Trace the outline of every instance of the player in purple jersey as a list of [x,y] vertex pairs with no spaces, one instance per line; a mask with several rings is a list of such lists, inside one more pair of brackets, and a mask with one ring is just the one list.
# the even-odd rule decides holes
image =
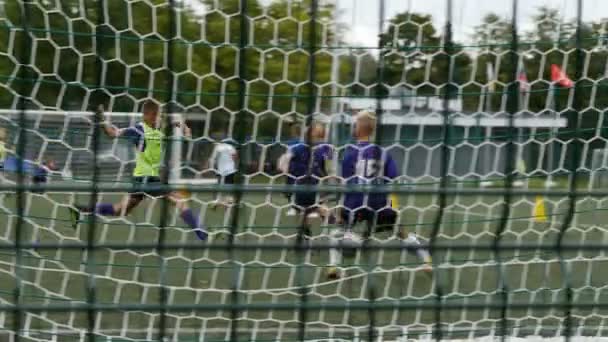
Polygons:
[[[283,171],[293,178],[296,185],[314,185],[319,184],[321,180],[334,175],[331,165],[333,157],[333,150],[329,144],[323,143],[325,136],[325,127],[319,123],[313,123],[309,129],[309,133],[311,140],[311,145],[302,143],[292,146],[287,153],[287,165]],[[312,213],[316,213],[324,219],[328,218],[330,223],[336,223],[334,218],[323,204],[324,200],[323,195],[316,192],[296,192],[294,198],[295,207],[304,215],[305,226],[308,227],[308,219]],[[306,235],[310,236],[310,231],[306,230]],[[309,159],[312,153],[312,161]]]
[[[364,110],[355,116],[354,136],[357,141],[356,145],[350,146],[346,149],[342,163],[341,177],[347,185],[379,185],[392,183],[399,175],[395,161],[383,148],[370,142],[374,134],[376,122],[375,115]],[[372,233],[379,232],[394,231],[397,222],[398,212],[392,208],[387,193],[346,193],[343,203],[344,207],[340,216],[345,227],[344,233],[345,237],[352,233],[353,227],[360,222],[366,222],[367,228],[363,238],[369,238]],[[430,253],[425,249],[413,248],[409,250],[413,252],[425,263],[424,269],[430,272]],[[404,232],[399,230],[398,234],[406,246],[412,246],[421,245],[415,234],[409,234],[406,238]],[[330,249],[330,265],[338,265],[340,255],[336,249]],[[328,272],[329,278],[339,278],[337,267],[331,267]],[[331,237],[335,241],[336,237]]]
[[[286,142],[288,149],[286,153],[279,158],[279,163],[281,169],[281,163],[284,168],[288,168],[287,164],[289,163],[289,153],[292,147],[296,146],[302,143],[300,136],[302,127],[298,124],[294,124],[292,123],[289,128],[290,140],[289,138]],[[286,180],[285,185],[293,185],[295,182],[295,178],[287,172]],[[296,216],[298,213],[297,208],[291,206],[287,212],[287,216]],[[284,194],[289,203],[292,201],[293,194],[290,192],[285,192]]]

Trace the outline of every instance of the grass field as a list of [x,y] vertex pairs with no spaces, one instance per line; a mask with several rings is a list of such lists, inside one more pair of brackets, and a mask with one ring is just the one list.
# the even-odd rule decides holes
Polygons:
[[[502,303],[501,285],[505,285],[510,303],[547,303],[565,301],[567,285],[573,290],[573,303],[594,303],[608,300],[606,253],[539,251],[509,251],[501,253],[500,268],[493,253],[479,250],[438,252],[434,256],[435,270],[434,279],[420,271],[417,259],[403,251],[393,250],[359,253],[355,259],[345,259],[345,277],[338,281],[326,281],[327,251],[307,252],[303,266],[295,267],[302,259],[292,250],[236,250],[231,261],[229,251],[202,250],[168,250],[164,252],[169,304],[230,304],[234,299],[241,303],[348,303],[357,300],[369,300],[372,293],[376,302],[432,303],[437,301],[436,292],[442,293],[441,301],[460,304]],[[89,256],[81,250],[25,250],[22,259],[22,303],[34,304],[81,303],[87,300],[87,272],[94,272],[96,301],[100,303],[153,304],[160,302],[161,259],[152,251],[121,250],[100,250]],[[225,340],[230,333],[232,313],[238,315],[238,335],[241,340],[295,340],[299,326],[298,311],[233,311],[227,309],[203,312],[167,312],[168,336],[180,341]],[[365,337],[372,317],[378,333],[390,341],[404,335],[411,338],[429,336],[437,316],[434,310],[390,309],[371,311],[356,309],[307,311],[306,339]],[[485,196],[449,197],[437,240],[472,244],[491,243],[499,226],[503,198]],[[285,216],[287,202],[281,194],[245,194],[239,216],[237,241],[247,243],[294,242],[299,219]],[[90,227],[83,223],[75,231],[70,227],[66,204],[86,201],[86,197],[62,194],[27,194],[25,223],[21,232],[24,241],[57,242],[86,242]],[[535,198],[515,197],[511,206],[511,213],[502,237],[502,242],[555,243],[568,205],[567,198],[544,199],[547,215],[546,223],[532,218]],[[108,243],[157,242],[161,202],[149,200],[129,217],[98,220],[94,241]],[[118,340],[153,340],[157,335],[160,314],[140,311],[97,313],[96,330],[99,338],[110,336]],[[22,323],[24,334],[34,340],[47,340],[54,334],[59,341],[80,340],[79,332],[87,327],[86,313],[27,313]],[[502,316],[500,309],[459,309],[441,311],[440,320],[446,338],[468,338],[495,333]],[[565,232],[565,242],[607,242],[608,206],[603,200],[579,198],[572,226]],[[563,328],[564,310],[535,308],[506,310],[508,333],[514,335],[559,335]],[[430,236],[437,213],[437,198],[430,196],[401,196],[401,224],[424,237]],[[213,233],[211,243],[226,243],[232,211],[206,208],[211,195],[201,195],[190,204],[202,212],[204,220]],[[572,309],[572,333],[579,335],[608,335],[603,328],[607,310],[595,308],[591,310]],[[15,253],[3,251],[0,257],[0,297],[4,303],[12,303],[15,285]],[[12,242],[15,235],[15,195],[3,194],[0,199],[1,219],[0,234],[3,242]],[[171,214],[166,231],[166,242],[196,242],[196,236]],[[0,315],[0,325],[10,330],[14,317],[9,312]],[[327,242],[323,228],[317,224],[313,228],[316,237],[313,242]],[[386,234],[376,236],[375,244],[399,243]],[[103,195],[104,202],[118,200],[117,195]],[[301,285],[307,288],[307,296],[301,297]],[[238,289],[238,296],[232,297],[233,287]]]

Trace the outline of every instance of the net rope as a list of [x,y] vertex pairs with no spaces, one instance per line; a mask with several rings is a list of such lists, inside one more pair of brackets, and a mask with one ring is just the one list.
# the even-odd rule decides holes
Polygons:
[[[377,15],[377,43],[358,43],[345,38],[360,22],[345,23],[341,14],[345,1],[312,0],[226,1],[78,0],[55,1],[0,0],[0,135],[3,169],[0,176],[0,294],[0,335],[20,341],[192,341],[237,340],[251,341],[459,339],[525,337],[603,338],[606,334],[605,219],[608,154],[606,150],[606,20],[584,17],[589,0],[571,0],[575,12],[543,7],[530,19],[521,14],[525,1],[509,0],[508,16],[488,14],[473,29],[472,39],[462,37],[453,19],[460,1],[440,0],[433,14],[402,3],[396,11],[383,0],[372,1]],[[83,204],[117,203],[131,188],[136,155],[127,137],[111,139],[104,135],[94,109],[103,103],[110,123],[122,129],[142,121],[141,104],[151,98],[162,104],[165,152],[163,163],[173,176],[158,188],[187,192],[188,203],[209,232],[209,240],[202,243],[167,200],[148,198],[128,216],[82,216],[73,229],[69,209]],[[391,185],[352,186],[326,181],[314,186],[287,185],[277,162],[294,140],[313,145],[305,126],[322,122],[339,176],[345,153],[358,145],[353,137],[353,113],[368,109],[377,115],[375,143],[396,162],[400,174]],[[342,257],[339,279],[328,279],[333,230],[342,226],[313,218],[311,241],[304,241],[305,217],[288,215],[294,201],[283,196],[313,190],[332,194],[327,206],[336,212],[344,207],[343,196],[351,192],[377,192],[393,196],[399,216],[394,232],[372,234],[352,258]],[[235,142],[238,159],[234,185],[216,184],[217,168],[209,162],[213,149],[227,138]],[[415,233],[432,253],[432,277],[422,271],[425,265],[402,246],[397,230]],[[171,127],[176,120],[191,126],[192,137],[183,136]],[[217,198],[230,198],[235,202],[218,208]]]

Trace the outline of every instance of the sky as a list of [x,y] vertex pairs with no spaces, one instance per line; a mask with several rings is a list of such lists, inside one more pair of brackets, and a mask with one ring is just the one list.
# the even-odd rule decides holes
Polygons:
[[[462,42],[470,41],[473,33],[473,28],[479,24],[484,16],[492,12],[509,19],[512,17],[512,0],[452,0],[452,15],[453,33],[456,40]],[[343,12],[340,19],[347,22],[352,29],[348,37],[349,42],[354,43],[377,44],[379,13],[378,0],[335,0]],[[446,0],[385,0],[386,6],[385,16],[388,20],[397,13],[411,9],[411,11],[431,14],[437,28],[444,27],[447,9]],[[558,9],[566,21],[576,17],[576,8],[577,0],[518,0],[518,22],[521,30],[530,29],[533,16],[541,6],[547,6]],[[603,17],[608,18],[608,0],[583,0],[583,19],[598,21]]]
[[[320,0],[335,2],[340,10],[339,20],[348,25],[349,29],[346,33],[346,39],[348,43],[366,46],[376,46],[379,27],[379,0]],[[473,29],[487,13],[493,12],[507,18],[511,18],[512,0],[453,0],[453,33],[456,41],[464,43],[471,41]],[[431,14],[437,28],[442,27],[445,22],[446,14],[446,0],[385,0],[385,20],[389,19],[396,14],[408,10]],[[525,30],[531,28],[531,18],[539,7],[544,5],[559,9],[566,21],[575,18],[577,0],[519,0],[518,22],[521,30]],[[583,0],[583,20],[588,21],[600,21],[603,17],[608,22],[608,0]],[[200,5],[200,0],[183,0],[202,12],[205,10]],[[262,3],[267,4],[273,0],[258,0]]]

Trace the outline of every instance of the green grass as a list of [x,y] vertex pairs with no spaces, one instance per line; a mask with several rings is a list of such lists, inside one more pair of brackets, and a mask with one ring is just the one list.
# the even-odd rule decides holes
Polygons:
[[[390,250],[369,253],[345,260],[346,278],[329,283],[325,277],[326,251],[308,253],[304,267],[294,267],[301,259],[292,251],[235,251],[231,261],[229,251],[165,250],[166,280],[169,304],[230,304],[232,287],[238,286],[238,303],[298,303],[302,301],[298,288],[303,285],[308,288],[306,301],[340,303],[367,299],[372,288],[377,301],[434,302],[436,289],[431,278],[416,270],[420,262],[405,252]],[[556,251],[508,251],[501,254],[502,268],[498,268],[494,254],[474,249],[469,252],[448,251],[433,255],[436,266],[435,279],[447,303],[500,303],[500,284],[506,284],[511,302],[544,303],[564,301],[566,283],[572,288],[576,304],[608,300],[608,275],[604,270],[608,263],[604,255],[585,251],[562,253],[563,263]],[[96,300],[101,303],[140,304],[159,304],[160,259],[154,251],[99,250],[89,258],[84,250],[25,250],[22,259],[22,303],[34,304],[86,302],[87,264],[95,275]],[[494,242],[502,210],[502,198],[485,196],[449,197],[437,240],[474,244]],[[91,230],[84,222],[75,231],[70,227],[67,209],[63,206],[75,200],[85,204],[87,197],[58,194],[36,195],[28,194],[25,209],[26,219],[21,231],[24,242],[84,242]],[[286,201],[282,195],[245,194],[238,220],[237,241],[247,243],[295,242],[298,219],[284,216]],[[511,213],[501,241],[554,244],[568,204],[565,199],[546,199],[548,222],[537,222],[532,218],[534,198],[516,197],[511,206]],[[129,217],[98,220],[94,241],[108,243],[157,242],[161,201],[147,201]],[[239,337],[243,340],[293,340],[297,337],[298,311],[239,312]],[[230,328],[231,311],[227,308],[216,312],[168,313],[167,328],[179,332],[180,341],[198,340],[201,333],[209,340],[224,340]],[[307,313],[307,338],[337,336],[352,339],[356,327],[363,334],[370,321],[369,311],[346,309],[342,311],[321,310]],[[607,240],[608,204],[600,200],[581,198],[578,203],[573,225],[565,234],[568,242],[602,242]],[[100,335],[120,336],[146,340],[155,336],[150,327],[158,327],[158,313],[134,311],[99,313],[97,317]],[[496,327],[501,315],[498,309],[442,311],[441,320],[449,337],[467,337],[486,334]],[[374,312],[375,325],[394,337],[407,327],[411,338],[428,333],[435,319],[434,310],[390,310]],[[402,196],[401,224],[428,239],[437,213],[437,198],[430,196]],[[551,333],[562,323],[565,311],[530,308],[526,310],[507,310],[508,327],[532,332]],[[42,316],[29,313],[24,330],[49,332],[56,323],[59,329],[87,328],[86,314],[48,313]],[[204,211],[204,219],[213,234],[212,243],[225,243],[232,213],[227,210],[210,210],[200,204],[211,199],[210,195],[203,195],[190,202],[195,209]],[[3,251],[0,255],[0,297],[5,302],[13,302],[15,253]],[[2,242],[13,242],[16,207],[14,195],[2,195],[0,202]],[[573,309],[573,326],[583,326],[583,333],[592,333],[608,312]],[[197,242],[195,235],[171,212],[166,237],[167,242]],[[314,224],[315,241],[328,242],[321,234],[324,227]],[[396,243],[387,233],[375,243]],[[118,201],[118,195],[103,195],[103,201]],[[13,317],[7,313],[4,328],[11,328]],[[366,276],[373,264],[376,271]]]

